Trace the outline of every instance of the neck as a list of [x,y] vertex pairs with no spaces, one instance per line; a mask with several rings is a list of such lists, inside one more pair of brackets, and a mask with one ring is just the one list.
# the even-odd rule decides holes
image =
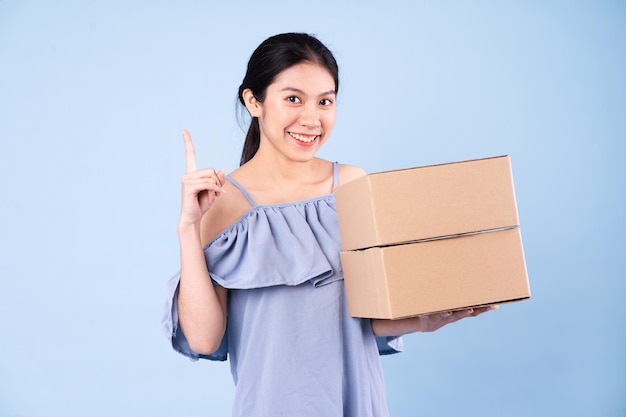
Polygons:
[[235,179],[239,180],[253,196],[257,204],[270,204],[302,200],[326,194],[332,191],[333,177],[332,163],[318,158],[313,158],[306,161],[296,161],[276,157],[276,153],[271,153],[271,157],[266,156],[262,153],[258,153],[250,161],[238,169],[234,174]]
[[307,160],[301,161],[289,159],[276,152],[268,152],[260,148],[256,155],[247,164],[250,170],[258,174],[259,176],[273,181],[305,183],[319,176],[319,170],[323,161],[316,157]]

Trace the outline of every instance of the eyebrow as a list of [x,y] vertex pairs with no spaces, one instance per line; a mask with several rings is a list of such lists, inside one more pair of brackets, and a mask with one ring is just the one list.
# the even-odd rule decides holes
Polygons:
[[[282,91],[292,91],[305,95],[307,94],[302,90],[298,88],[294,87],[289,87],[289,86],[279,90]],[[332,95],[336,95],[336,91],[333,89],[322,93],[318,96]]]

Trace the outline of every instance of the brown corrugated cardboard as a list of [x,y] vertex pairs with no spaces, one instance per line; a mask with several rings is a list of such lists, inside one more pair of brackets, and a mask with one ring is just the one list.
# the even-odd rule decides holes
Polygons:
[[496,157],[377,173],[368,175],[337,187],[335,193],[343,251],[341,255],[350,314],[359,317],[394,319],[430,313],[519,300],[529,298],[530,294],[521,239],[509,156]]
[[371,174],[339,186],[334,191],[337,207],[343,250],[351,250],[406,242],[429,238],[481,231],[518,225],[518,219],[509,156],[496,157],[377,173]]
[[456,237],[353,251],[342,251],[341,255],[350,315],[357,317],[395,319],[436,312],[527,299],[530,294],[519,227]]

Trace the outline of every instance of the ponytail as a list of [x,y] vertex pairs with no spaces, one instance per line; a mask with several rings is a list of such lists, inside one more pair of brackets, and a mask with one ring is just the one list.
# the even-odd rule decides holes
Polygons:
[[257,117],[253,117],[250,124],[245,140],[240,161],[240,166],[244,164],[250,160],[256,153],[259,147],[260,141],[260,131],[258,119]]

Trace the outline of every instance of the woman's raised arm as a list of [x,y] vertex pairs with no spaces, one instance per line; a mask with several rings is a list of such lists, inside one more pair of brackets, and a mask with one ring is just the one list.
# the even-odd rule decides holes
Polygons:
[[181,259],[181,274],[178,297],[178,316],[181,328],[191,348],[197,353],[206,354],[212,353],[218,349],[224,334],[226,325],[226,300],[227,290],[218,286],[214,286],[209,275],[203,251],[205,236],[203,236],[201,222],[203,217],[223,192],[224,170],[217,172],[212,168],[197,170],[194,148],[189,133],[184,129],[183,133],[186,155],[186,171],[182,179],[182,191],[181,212],[177,229],[180,243]]

